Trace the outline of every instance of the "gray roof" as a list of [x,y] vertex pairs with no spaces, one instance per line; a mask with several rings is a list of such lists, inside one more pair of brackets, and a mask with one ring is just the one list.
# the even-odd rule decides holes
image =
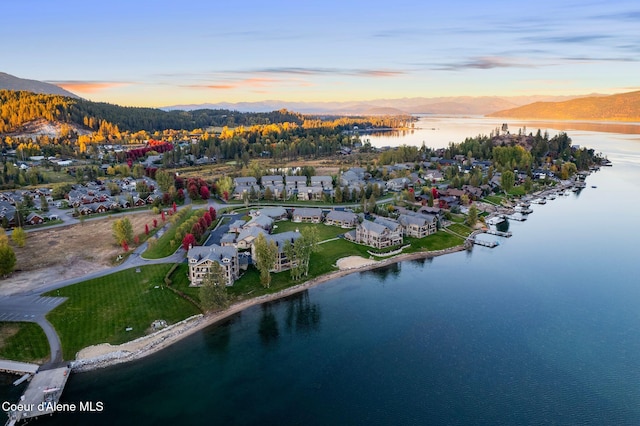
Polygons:
[[237,259],[238,250],[234,247],[224,247],[217,245],[212,245],[210,246],[197,246],[190,248],[187,255],[190,260],[195,259],[199,262],[207,260],[215,261],[221,264],[223,259]]
[[404,226],[411,225],[421,226],[421,227],[431,223],[435,222],[435,216],[429,215],[413,215],[401,214],[398,219],[400,224]]
[[251,237],[255,238],[259,235],[262,234],[266,236],[267,232],[263,229],[259,227],[252,227],[250,228],[244,229],[239,233],[237,238],[236,241],[241,241],[249,237]]
[[[223,243],[234,243],[236,238],[236,234],[232,233],[224,233],[220,240],[221,245]],[[256,229],[260,229],[258,228],[253,228]]]
[[260,215],[251,219],[251,220],[244,225],[245,228],[251,227],[258,226],[262,228],[270,228],[273,224],[273,220],[271,217],[267,216]]
[[378,235],[382,235],[388,228],[384,225],[369,221],[370,220],[364,220],[360,225],[361,227],[370,233],[376,234]]
[[287,241],[288,242],[292,243],[296,240],[301,237],[300,232],[292,231],[288,231],[282,233],[269,235],[265,235],[267,241],[273,241],[276,243],[279,252],[282,252]]
[[281,207],[267,207],[269,208],[264,208],[260,210],[259,211],[259,215],[262,216],[266,216],[272,218],[277,218],[282,217],[287,215],[287,212],[285,208]]
[[374,221],[374,223],[380,224],[393,231],[395,231],[400,227],[399,223],[393,220],[381,217],[377,217]]
[[322,209],[318,208],[296,208],[293,212],[293,216],[301,216],[305,217],[322,216]]
[[255,185],[257,182],[256,178],[251,176],[249,177],[240,177],[234,178],[234,185]]
[[326,219],[337,221],[354,221],[357,219],[357,215],[355,213],[343,211],[333,210],[327,214]]

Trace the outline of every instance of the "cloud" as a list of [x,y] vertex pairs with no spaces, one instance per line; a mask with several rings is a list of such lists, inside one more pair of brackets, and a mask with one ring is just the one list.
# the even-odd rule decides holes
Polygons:
[[121,87],[130,85],[135,83],[129,82],[94,81],[68,80],[61,81],[47,81],[47,83],[54,84],[72,92],[87,93],[93,93],[117,87]]
[[482,70],[498,68],[531,68],[535,66],[523,61],[514,61],[514,60],[501,57],[478,57],[464,62],[445,64],[434,68],[434,69],[452,71],[468,69],[482,69]]
[[635,22],[640,21],[640,9],[635,11],[629,11],[612,14],[605,14],[592,16],[593,19],[600,19],[616,21],[617,22],[622,21],[626,21]]
[[275,79],[259,78],[247,78],[249,79],[244,79],[227,83],[213,84],[196,84],[181,86],[183,87],[199,89],[228,90],[232,89],[245,88],[261,88],[268,87],[280,83],[280,81]]
[[572,44],[582,44],[590,42],[610,39],[613,37],[606,35],[593,34],[591,35],[570,35],[548,36],[537,36],[525,37],[524,40],[529,42],[540,43],[559,44],[557,43]]

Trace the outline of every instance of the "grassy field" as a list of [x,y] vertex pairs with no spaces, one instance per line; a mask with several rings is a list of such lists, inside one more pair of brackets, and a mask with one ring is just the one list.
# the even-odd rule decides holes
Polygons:
[[[69,297],[67,301],[47,315],[47,319],[52,323],[61,339],[64,359],[73,359],[78,350],[88,346],[103,343],[119,344],[146,335],[153,320],[163,319],[172,324],[200,312],[195,306],[165,287],[163,278],[172,265],[168,264],[142,266],[139,273],[134,269],[130,269],[80,283],[47,293],[47,295]],[[132,330],[127,332],[129,326]]]
[[199,295],[199,287],[190,287],[190,282],[188,276],[189,267],[187,263],[180,263],[177,267],[169,277],[171,281],[171,287],[177,290],[182,292],[190,297],[198,303],[200,302]]
[[503,196],[495,195],[489,195],[485,197],[480,201],[486,201],[497,205],[501,205],[504,198]]
[[281,221],[274,224],[278,227],[272,232],[275,234],[289,231],[293,231],[297,229],[301,231],[308,228],[316,228],[318,231],[319,241],[322,241],[334,238],[350,230],[349,229],[345,229],[335,226],[330,226],[322,224],[304,223],[295,223],[291,221]]
[[466,237],[467,236],[473,232],[472,229],[465,225],[460,223],[454,223],[447,228],[458,234],[462,235]]
[[38,324],[25,322],[16,323],[12,322],[0,322],[0,358],[4,358],[17,361],[37,363],[42,363],[47,361],[50,357],[50,348],[44,332]]

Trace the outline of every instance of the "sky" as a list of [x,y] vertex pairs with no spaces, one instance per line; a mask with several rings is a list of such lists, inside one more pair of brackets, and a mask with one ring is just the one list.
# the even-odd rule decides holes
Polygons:
[[356,101],[393,98],[464,96],[578,95],[593,93],[611,94],[640,90],[640,3],[633,1],[496,0],[448,1],[309,0],[305,1],[127,0],[92,1],[60,0],[4,0],[0,6],[0,71],[13,75],[57,84],[87,99],[124,105],[147,106],[274,100],[297,101]]

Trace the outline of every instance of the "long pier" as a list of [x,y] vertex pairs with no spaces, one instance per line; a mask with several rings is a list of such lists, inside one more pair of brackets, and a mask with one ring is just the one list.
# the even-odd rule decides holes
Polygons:
[[[30,382],[19,401],[11,406],[5,426],[12,426],[21,421],[41,416],[47,414],[52,414],[60,410],[59,401],[67,381],[71,372],[71,368],[64,363],[62,366],[42,369],[38,369],[34,372]],[[19,371],[15,368],[7,371],[15,373]]]

